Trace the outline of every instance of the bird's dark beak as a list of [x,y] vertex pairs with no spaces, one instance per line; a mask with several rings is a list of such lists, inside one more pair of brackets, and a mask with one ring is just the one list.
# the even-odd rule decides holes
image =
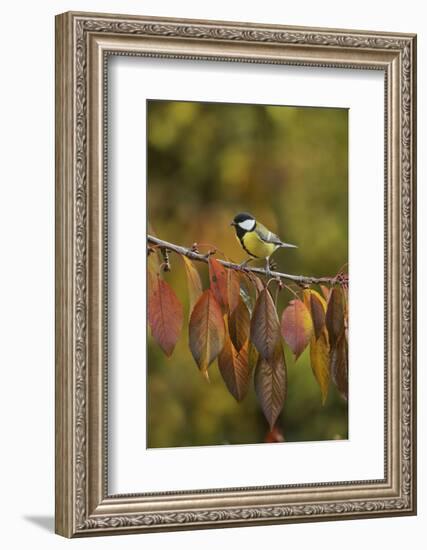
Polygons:
[[230,224],[230,226],[236,226],[237,225],[236,222],[232,221]]

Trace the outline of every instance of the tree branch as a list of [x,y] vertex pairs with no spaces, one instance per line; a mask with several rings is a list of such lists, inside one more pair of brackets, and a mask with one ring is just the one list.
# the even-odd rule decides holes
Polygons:
[[[226,268],[240,271],[244,271],[267,277],[278,278],[294,282],[302,286],[322,283],[331,284],[342,284],[348,281],[347,277],[343,278],[339,276],[333,277],[313,277],[287,274],[275,271],[266,272],[265,268],[252,267],[246,266],[242,268],[239,264],[222,260],[217,260]],[[208,263],[208,259],[211,254],[202,254],[191,249],[162,240],[147,234],[147,242],[151,244],[156,245],[162,249],[165,249],[187,257],[192,260]]]

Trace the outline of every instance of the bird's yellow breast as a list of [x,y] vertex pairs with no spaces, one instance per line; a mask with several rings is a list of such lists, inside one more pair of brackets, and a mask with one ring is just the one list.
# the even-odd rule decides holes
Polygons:
[[271,243],[267,243],[261,240],[255,231],[245,233],[242,238],[242,243],[247,252],[252,255],[258,258],[266,258],[270,256],[277,249],[277,245]]

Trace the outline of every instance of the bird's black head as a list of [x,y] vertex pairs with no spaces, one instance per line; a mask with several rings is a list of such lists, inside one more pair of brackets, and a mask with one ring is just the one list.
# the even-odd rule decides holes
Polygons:
[[236,215],[231,223],[235,228],[237,235],[241,238],[245,233],[249,231],[253,231],[256,225],[256,221],[254,217],[248,213],[244,212]]
[[234,218],[232,224],[232,225],[236,225],[249,220],[250,221],[255,221],[255,218],[250,214],[246,212],[241,212],[243,213],[238,213]]

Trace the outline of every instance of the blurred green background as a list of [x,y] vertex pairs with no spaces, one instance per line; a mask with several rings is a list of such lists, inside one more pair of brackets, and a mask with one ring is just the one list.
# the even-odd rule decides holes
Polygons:
[[[248,211],[287,242],[297,244],[298,250],[278,250],[273,257],[280,271],[314,276],[335,275],[348,260],[348,111],[340,109],[166,101],[149,100],[147,104],[148,144],[148,221],[158,237],[187,247],[196,242],[215,246],[231,259],[239,263],[246,258],[235,237],[230,222],[237,212]],[[185,321],[182,335],[171,358],[167,358],[148,335],[148,370],[147,397],[148,447],[259,443],[264,441],[268,428],[252,387],[243,402],[237,403],[227,390],[215,362],[210,368],[210,385],[201,375],[188,349],[188,296],[184,267],[181,257],[171,254],[172,271],[164,275],[185,306]],[[296,363],[285,345],[288,373],[288,397],[278,423],[286,441],[345,439],[348,433],[348,412],[346,403],[331,384],[326,404],[322,407],[319,389],[311,370],[307,349]],[[279,313],[293,296],[285,289],[281,294]],[[196,264],[206,288],[207,284],[207,266]]]

